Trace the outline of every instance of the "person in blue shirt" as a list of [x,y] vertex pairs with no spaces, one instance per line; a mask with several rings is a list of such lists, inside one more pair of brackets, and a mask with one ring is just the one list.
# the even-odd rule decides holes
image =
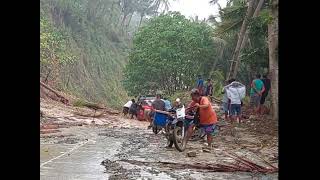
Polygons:
[[171,109],[172,109],[171,103],[167,98],[163,98],[163,102],[165,103],[165,110],[167,111]]
[[204,82],[201,76],[199,74],[197,82],[197,88],[199,91],[200,95],[203,95],[204,87]]

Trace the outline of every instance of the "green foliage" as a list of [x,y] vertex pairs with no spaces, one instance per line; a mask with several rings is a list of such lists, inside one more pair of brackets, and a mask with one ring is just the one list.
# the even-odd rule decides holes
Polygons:
[[78,107],[84,107],[84,106],[86,103],[86,101],[82,99],[78,99],[73,102],[73,106]]
[[220,70],[218,70],[214,72],[212,77],[211,77],[213,80],[213,88],[214,88],[213,92],[214,92],[213,96],[217,97],[221,97],[222,96],[221,91],[222,93],[222,88],[223,88],[225,79],[223,75],[223,72]]
[[133,48],[130,54],[130,59],[126,67],[124,85],[131,95],[136,95],[142,93],[154,92],[157,90],[162,90],[167,94],[171,94],[178,90],[187,89],[194,85],[196,77],[200,72],[204,75],[209,75],[209,67],[216,53],[215,48],[215,44],[212,37],[212,29],[204,23],[192,22],[180,14],[175,12],[169,13],[153,18],[135,34],[133,42]]
[[[267,24],[270,22],[271,18],[267,9],[268,3],[264,3],[258,17],[249,19],[249,23],[248,30],[250,31],[248,41],[245,48],[240,52],[240,67],[237,79],[243,83],[248,85],[252,79],[252,76],[257,73],[262,73],[268,66],[268,55],[267,32]],[[247,5],[244,1],[238,0],[228,1],[228,5],[219,12],[221,18],[221,22],[216,22],[214,32],[215,30],[215,35],[225,40],[226,42],[224,54],[222,60],[218,62],[217,67],[218,69],[222,70],[225,77],[228,72],[230,67],[230,61],[234,52],[238,38],[238,34],[240,31],[241,26],[247,10]]]
[[56,65],[65,65],[65,64],[74,62],[75,58],[75,57],[70,50],[69,50],[67,41],[65,40],[67,37],[65,34],[54,27],[48,22],[48,20],[42,17],[40,20],[40,62],[42,66],[40,67],[47,66],[47,68],[49,68]]
[[179,98],[181,102],[182,103],[186,105],[187,105],[192,101],[191,99],[190,92],[188,91],[177,91],[168,98],[171,102],[173,104],[177,98]]
[[[118,25],[121,14],[121,10],[117,0],[41,0],[40,3],[40,19],[41,32],[40,36],[41,40],[40,46],[41,50],[41,69],[48,69],[52,66],[48,63],[55,62],[57,73],[50,73],[51,76],[58,80],[53,83],[55,88],[65,91],[87,101],[99,103],[103,103],[111,107],[121,108],[124,102],[126,102],[128,97],[121,83],[122,77],[122,70],[127,61],[130,44],[128,37],[123,35],[121,29]],[[46,77],[49,71],[41,71],[41,77]]]

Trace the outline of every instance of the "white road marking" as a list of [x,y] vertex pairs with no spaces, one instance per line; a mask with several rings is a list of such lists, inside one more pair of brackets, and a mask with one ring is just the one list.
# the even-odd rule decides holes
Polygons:
[[56,159],[57,159],[65,155],[70,153],[75,150],[81,147],[89,142],[91,142],[91,140],[87,140],[89,141],[85,141],[84,143],[79,143],[79,145],[77,145],[70,150],[64,153],[49,160],[45,162],[40,165],[40,168],[44,166],[44,165],[49,163]]

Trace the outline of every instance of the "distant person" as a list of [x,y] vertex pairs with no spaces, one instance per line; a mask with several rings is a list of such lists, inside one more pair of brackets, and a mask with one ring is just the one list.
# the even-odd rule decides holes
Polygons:
[[134,101],[129,109],[129,114],[131,115],[131,119],[135,118],[134,117],[134,115],[137,119],[137,114],[139,110],[139,106],[138,103],[135,102]]
[[152,110],[152,107],[148,102],[144,101],[142,103],[142,108],[144,112],[144,119],[148,121],[149,122],[151,122],[151,119],[150,114]]
[[232,122],[236,120],[239,124],[241,121],[241,102],[245,95],[246,90],[245,85],[244,85],[239,82],[235,81],[225,87],[227,94],[229,100],[230,98],[230,113]]
[[205,95],[208,96],[212,96],[213,86],[211,79],[209,79],[208,78],[206,87],[206,91]]
[[[156,98],[152,103],[152,112],[150,113],[150,117],[153,117],[155,115],[155,111],[153,110],[158,110],[165,111],[165,105],[164,101],[161,100],[161,96],[162,95],[158,94],[157,93]],[[147,127],[150,128],[152,127],[152,123],[154,122],[151,121],[149,126]]]
[[167,98],[163,98],[163,100],[165,104],[165,110],[167,111],[171,109],[172,109],[171,103]]
[[254,110],[255,114],[259,114],[260,112],[260,102],[262,94],[263,93],[265,89],[263,81],[259,78],[261,78],[261,75],[259,74],[257,74],[255,79],[253,80],[251,84],[250,97],[250,105]]
[[204,92],[204,82],[201,76],[199,74],[197,82],[197,88],[201,96],[202,95],[204,94],[203,90]]
[[180,98],[177,98],[174,103],[173,105],[173,109],[175,109],[175,110],[179,108],[182,108],[183,105],[182,104]]
[[135,101],[133,98],[132,100],[128,101],[123,107],[123,115],[126,116],[129,112],[129,110],[131,106]]
[[271,88],[271,81],[268,77],[266,73],[264,76],[263,74],[263,78],[262,81],[264,85],[265,89],[265,91],[263,91],[260,102],[260,105],[263,105],[265,102],[266,97],[267,97],[269,92]]

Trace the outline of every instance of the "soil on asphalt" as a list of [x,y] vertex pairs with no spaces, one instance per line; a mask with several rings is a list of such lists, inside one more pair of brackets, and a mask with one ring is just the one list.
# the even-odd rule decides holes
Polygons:
[[[278,179],[278,173],[267,174],[248,172],[215,172],[206,168],[201,169],[193,167],[195,165],[208,164],[223,164],[235,162],[235,160],[227,156],[225,152],[232,152],[238,155],[249,159],[259,165],[267,167],[269,163],[277,168],[278,160],[278,140],[277,133],[266,133],[254,130],[254,124],[261,124],[263,120],[252,119],[248,120],[241,124],[226,124],[214,138],[213,147],[210,153],[201,151],[204,144],[202,141],[188,142],[187,148],[184,152],[180,152],[173,148],[166,148],[166,139],[161,133],[156,135],[147,129],[148,123],[130,119],[119,116],[105,115],[98,118],[83,117],[75,115],[74,111],[79,111],[79,109],[46,100],[41,100],[41,110],[44,115],[40,122],[40,175],[41,179],[109,179],[113,180],[132,179]],[[188,157],[187,153],[191,151],[196,152],[196,157]]]

